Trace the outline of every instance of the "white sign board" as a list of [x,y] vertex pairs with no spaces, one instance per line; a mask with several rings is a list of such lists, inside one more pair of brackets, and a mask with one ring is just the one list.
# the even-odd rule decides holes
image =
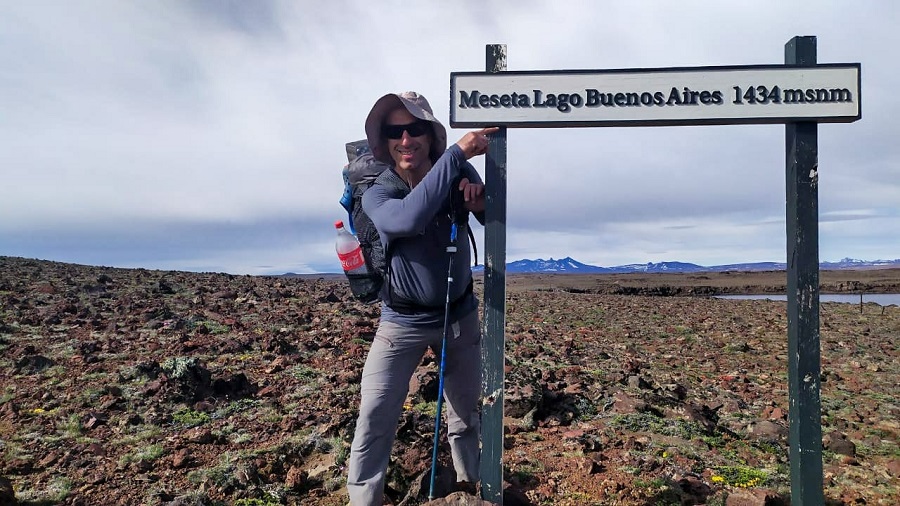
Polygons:
[[782,123],[802,121],[827,122],[853,122],[861,118],[860,91],[860,63],[850,64],[825,64],[808,67],[777,65],[651,69],[478,72],[451,72],[450,126],[457,127],[501,126],[520,127],[623,126],[710,124]]

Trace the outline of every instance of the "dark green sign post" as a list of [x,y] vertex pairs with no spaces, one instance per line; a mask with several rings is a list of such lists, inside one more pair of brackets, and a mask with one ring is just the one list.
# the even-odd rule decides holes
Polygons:
[[[824,505],[820,387],[819,282],[818,247],[818,192],[817,122],[797,122],[786,124],[786,186],[787,280],[789,427],[792,505],[807,506]],[[795,37],[785,45],[785,64],[800,67],[816,66],[816,37]]]
[[[482,498],[502,505],[503,468],[502,464],[503,444],[503,419],[506,288],[506,207],[507,185],[506,158],[507,139],[506,128],[501,126],[501,130],[491,136],[485,163],[486,196],[485,223],[485,239],[483,345],[482,349],[483,367],[482,449],[481,468]],[[506,45],[487,45],[486,50],[486,72],[494,73],[506,70]]]
[[450,119],[451,127],[502,127],[491,138],[485,164],[486,201],[483,343],[483,386],[481,482],[483,499],[502,504],[503,409],[506,285],[506,259],[507,127],[559,127],[742,124],[786,124],[787,311],[790,446],[792,505],[817,506],[823,504],[822,434],[821,429],[818,240],[818,191],[817,125],[822,122],[852,122],[861,119],[859,64],[817,64],[816,37],[794,37],[785,45],[785,64],[777,65],[600,70],[506,71],[506,46],[489,44],[486,48],[486,72],[451,72]]

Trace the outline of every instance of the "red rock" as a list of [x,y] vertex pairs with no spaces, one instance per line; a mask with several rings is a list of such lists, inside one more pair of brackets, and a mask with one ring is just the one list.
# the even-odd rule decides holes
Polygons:
[[59,459],[59,455],[55,452],[51,452],[38,462],[38,468],[46,468],[51,466]]
[[180,469],[188,466],[191,462],[192,458],[188,450],[183,448],[179,450],[173,455],[172,460],[172,466],[176,469]]
[[201,427],[197,427],[186,430],[182,435],[182,438],[185,442],[193,444],[206,444],[213,441],[213,436],[209,429]]
[[613,412],[619,414],[625,414],[643,412],[647,410],[647,403],[640,399],[630,396],[623,392],[620,391],[615,393],[614,398],[614,403],[612,409]]
[[894,458],[887,462],[885,466],[888,472],[892,477],[896,478],[900,477],[900,459]]
[[7,402],[0,405],[0,419],[9,420],[15,419],[18,415],[18,410],[16,404],[13,402]]
[[12,482],[8,479],[0,475],[0,504],[7,505],[14,505],[18,504],[17,500],[15,497],[14,488]]
[[725,502],[725,506],[786,506],[787,502],[774,491],[762,489],[735,489],[729,492]]
[[5,471],[10,474],[19,475],[23,475],[30,474],[34,469],[34,463],[31,459],[23,458],[14,458],[6,463]]
[[33,292],[44,294],[56,294],[57,292],[56,288],[52,284],[48,282],[43,282],[35,285],[31,288]]
[[121,402],[121,399],[116,397],[106,398],[105,400],[101,399],[103,401],[100,405],[101,411],[107,411],[115,407]]
[[823,448],[838,454],[852,457],[856,457],[856,446],[853,442],[849,440],[845,434],[836,431],[826,434],[823,438]]
[[496,504],[477,497],[466,492],[455,492],[447,496],[423,503],[423,506],[490,506]]
[[596,474],[601,472],[605,469],[602,464],[589,457],[583,457],[577,460],[577,465],[578,469],[585,475],[591,475]]
[[163,386],[163,382],[160,378],[149,382],[144,385],[142,392],[144,396],[150,397],[155,395],[161,390]]
[[303,485],[306,480],[306,472],[301,468],[293,465],[288,471],[284,482],[285,488],[292,490],[297,490]]
[[282,393],[282,389],[274,385],[270,385],[263,388],[257,392],[257,397],[277,397]]
[[215,411],[215,406],[213,403],[206,401],[199,401],[193,404],[193,409],[197,411],[207,413],[211,413]]
[[358,369],[345,369],[338,374],[337,379],[339,383],[344,384],[348,384],[360,382],[362,371]]
[[705,498],[710,495],[711,489],[709,486],[700,479],[695,476],[687,476],[678,480],[678,486],[683,492],[697,498]]
[[583,385],[579,383],[575,383],[564,388],[564,393],[572,395],[577,394],[583,393],[584,389],[583,390]]
[[845,465],[849,465],[856,466],[860,465],[860,462],[854,457],[846,455],[844,455],[841,459],[842,464]]
[[107,420],[107,416],[102,414],[92,412],[87,415],[86,419],[83,424],[84,429],[93,429],[101,424],[105,424]]
[[766,441],[776,441],[787,437],[788,433],[788,429],[771,421],[763,420],[753,423],[748,433],[755,439]]
[[150,471],[153,467],[154,463],[149,460],[137,460],[131,464],[131,470],[138,473],[144,473]]

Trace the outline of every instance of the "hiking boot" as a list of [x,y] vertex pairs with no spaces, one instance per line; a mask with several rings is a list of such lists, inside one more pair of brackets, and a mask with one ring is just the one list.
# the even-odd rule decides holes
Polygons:
[[478,497],[478,488],[476,483],[469,482],[465,481],[460,481],[455,483],[455,490],[458,491],[464,492],[472,496]]

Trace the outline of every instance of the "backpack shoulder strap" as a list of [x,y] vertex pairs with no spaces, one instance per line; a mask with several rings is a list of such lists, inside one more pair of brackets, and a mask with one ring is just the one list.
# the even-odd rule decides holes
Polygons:
[[[383,171],[373,183],[384,187],[392,191],[392,193],[401,198],[409,194],[411,190],[405,181],[391,168]],[[392,245],[388,243],[385,248],[386,265],[389,269]]]
[[381,173],[375,181],[375,183],[395,191],[403,196],[407,195],[411,190],[408,185],[396,172],[393,168],[389,168]]
[[454,181],[451,191],[451,197],[450,201],[452,218],[457,225],[465,225],[467,230],[467,235],[473,251],[475,265],[478,265],[477,247],[475,238],[471,228],[468,223],[468,220],[470,212],[465,208],[465,204],[463,200],[463,193],[457,189],[462,176],[458,176]]
[[[398,198],[402,198],[409,194],[411,190],[405,181],[395,172],[392,167],[383,171],[373,183],[385,187],[394,195]],[[385,270],[384,275],[384,284],[382,288],[381,297],[390,305],[394,303],[395,299],[393,289],[391,285],[391,267],[393,251],[394,251],[395,241],[391,241],[383,245],[384,261]]]

